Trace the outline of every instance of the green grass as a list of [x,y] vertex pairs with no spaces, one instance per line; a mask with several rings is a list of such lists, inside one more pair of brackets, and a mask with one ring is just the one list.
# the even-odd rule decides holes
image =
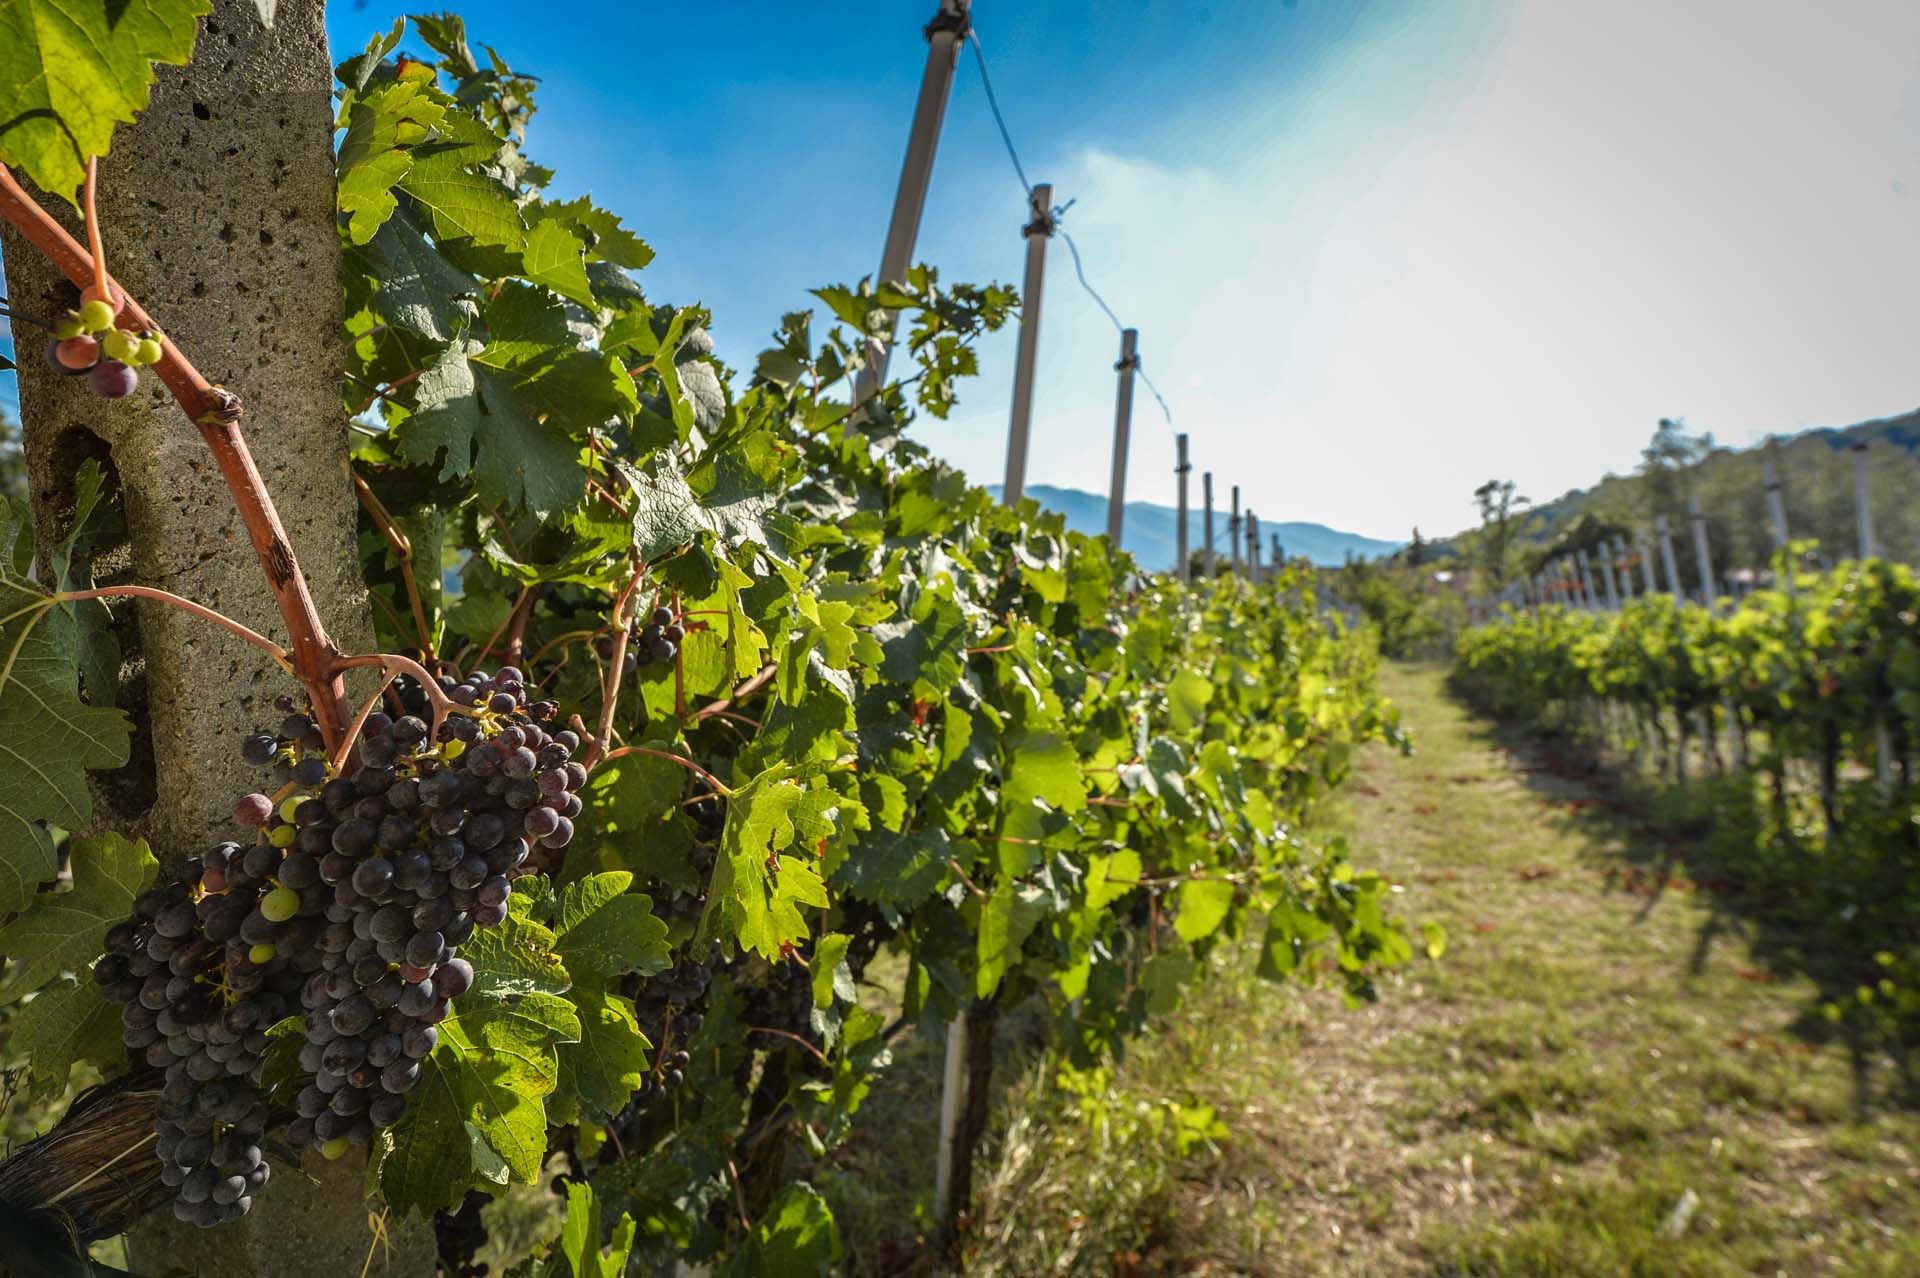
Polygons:
[[[1333,991],[1269,986],[1229,963],[1114,1071],[1104,1126],[1090,1126],[1033,1053],[1010,1057],[966,1259],[968,1273],[1431,1275],[1435,1278],[1920,1274],[1920,1122],[1885,1058],[1831,1033],[1817,1015],[1830,970],[1850,962],[1845,931],[1795,917],[1791,895],[1758,902],[1696,884],[1737,866],[1734,831],[1647,803],[1535,743],[1500,734],[1447,697],[1437,669],[1394,667],[1386,676],[1420,750],[1412,759],[1369,751],[1331,824],[1353,838],[1357,863],[1382,866],[1402,885],[1401,913],[1444,923],[1452,942],[1446,957],[1385,982],[1380,1004],[1349,1012]],[[864,1207],[841,1196],[844,1231],[868,1273],[931,1272],[916,1244],[926,1193],[905,1187]],[[903,1065],[876,1092],[861,1170],[887,1166],[889,1117],[928,1148],[938,1054],[906,1044]],[[1178,1159],[1153,1124],[1171,1103],[1213,1105],[1232,1133],[1218,1149]]]

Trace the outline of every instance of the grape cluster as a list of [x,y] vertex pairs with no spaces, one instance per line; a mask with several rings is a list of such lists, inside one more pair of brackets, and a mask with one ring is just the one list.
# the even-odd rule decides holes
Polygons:
[[683,1086],[690,1055],[684,1050],[665,1051],[670,1039],[685,1044],[700,1028],[703,1016],[690,1006],[704,998],[711,981],[712,968],[702,963],[686,962],[650,978],[635,999],[637,1018],[652,1041],[663,1045],[656,1057],[653,1073],[633,1097],[635,1106],[643,1109]]
[[472,987],[474,969],[457,951],[477,929],[505,920],[511,879],[536,845],[558,849],[570,841],[586,771],[570,758],[580,739],[568,729],[550,733],[539,724],[558,710],[548,701],[529,706],[521,673],[509,666],[491,678],[477,676],[447,689],[447,697],[466,712],[447,716],[435,742],[421,717],[369,714],[360,739],[358,770],[325,782],[316,798],[279,806],[268,836],[289,841],[285,867],[330,891],[318,944],[321,963],[300,989],[305,1035],[298,1062],[311,1079],[294,1097],[298,1116],[287,1129],[290,1141],[334,1157],[399,1119],[453,1001]]
[[179,1219],[206,1227],[239,1217],[270,1173],[260,1151],[269,1115],[261,1078],[270,1027],[293,1016],[304,1032],[289,1141],[333,1158],[399,1119],[453,1000],[471,988],[475,971],[457,952],[476,929],[505,920],[512,876],[536,845],[557,849],[569,842],[587,772],[569,756],[580,746],[577,734],[540,727],[558,711],[551,701],[529,705],[521,673],[506,667],[492,677],[475,676],[444,691],[462,712],[448,715],[435,739],[425,719],[369,714],[358,743],[359,765],[347,776],[331,775],[318,726],[283,698],[279,731],[248,736],[240,752],[250,764],[276,767],[278,793],[245,795],[233,807],[234,820],[257,834],[251,847],[224,841],[185,863],[177,879],[137,897],[131,918],[109,930],[94,975],[109,999],[122,1006],[123,1039],[130,1052],[166,1074],[156,1121],[157,1149]]
[[[672,608],[661,606],[654,609],[646,625],[639,628],[631,637],[625,656],[625,672],[631,673],[644,664],[671,664],[675,659],[686,633]],[[616,646],[613,636],[599,635],[593,641],[595,652],[603,660],[612,660]]]
[[136,333],[116,326],[116,313],[109,301],[96,297],[57,318],[46,352],[49,365],[65,375],[87,376],[90,390],[103,398],[116,399],[130,395],[137,384],[136,367],[158,363],[164,354],[157,332]]

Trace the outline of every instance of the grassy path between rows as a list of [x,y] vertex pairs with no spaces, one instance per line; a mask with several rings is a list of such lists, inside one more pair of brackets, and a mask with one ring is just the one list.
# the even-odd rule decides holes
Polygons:
[[1036,1134],[1016,1092],[970,1272],[1466,1276],[1920,1275],[1920,1116],[1896,1103],[1838,1046],[1814,1038],[1816,987],[1796,973],[1760,967],[1734,911],[1717,908],[1715,894],[1660,871],[1665,835],[1604,778],[1563,774],[1540,744],[1506,738],[1449,697],[1437,669],[1394,666],[1384,676],[1418,747],[1412,758],[1379,747],[1367,751],[1331,824],[1352,839],[1356,864],[1381,867],[1403,886],[1402,914],[1441,921],[1451,937],[1447,955],[1384,984],[1379,1004],[1348,1011],[1330,990],[1282,990],[1231,975],[1204,988],[1117,1071],[1116,1093],[1147,1103],[1171,1095],[1214,1104],[1233,1134],[1217,1155],[1149,1167],[1157,1143]]

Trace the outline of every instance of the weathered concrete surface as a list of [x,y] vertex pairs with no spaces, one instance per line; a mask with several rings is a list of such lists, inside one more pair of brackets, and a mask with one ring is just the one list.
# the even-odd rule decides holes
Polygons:
[[[109,266],[206,375],[243,397],[245,431],[333,640],[347,651],[367,651],[372,632],[354,550],[356,510],[347,467],[348,425],[340,404],[341,308],[332,151],[331,67],[320,0],[281,0],[273,30],[262,30],[254,0],[216,0],[189,68],[161,68],[150,108],[134,127],[121,129],[100,169],[99,204]],[[28,340],[21,372],[23,415],[36,527],[43,540],[64,526],[74,467],[86,455],[111,460],[124,502],[129,540],[108,562],[115,577],[179,592],[284,642],[285,630],[225,486],[199,435],[150,374],[130,399],[111,404],[46,368]],[[163,858],[187,855],[228,829],[232,802],[260,779],[237,755],[244,731],[278,722],[272,698],[299,688],[260,653],[211,626],[164,606],[140,604],[121,699],[143,728],[132,766],[98,784],[103,822],[145,833]],[[303,1278],[358,1273],[369,1248],[358,1166],[331,1167],[315,1183],[282,1167],[246,1222],[203,1234],[160,1220],[135,1241],[136,1264],[206,1273]],[[73,291],[12,234],[0,236],[12,297],[30,313],[70,304]],[[432,1274],[432,1237],[418,1222],[390,1226],[369,1274]]]

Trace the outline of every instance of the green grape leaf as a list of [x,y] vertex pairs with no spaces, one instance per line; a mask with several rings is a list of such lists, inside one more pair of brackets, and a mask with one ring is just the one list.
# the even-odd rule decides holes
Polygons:
[[565,223],[555,220],[537,221],[527,236],[522,255],[522,272],[524,277],[590,309],[596,304],[585,268],[585,250],[582,243]]
[[1213,685],[1206,677],[1190,668],[1177,673],[1167,686],[1167,696],[1173,730],[1183,735],[1189,734],[1204,725],[1206,709],[1213,693]]
[[0,929],[0,953],[16,962],[7,975],[6,991],[16,993],[34,990],[63,972],[88,974],[101,953],[106,930],[130,916],[134,899],[152,878],[158,864],[145,842],[112,833],[96,838],[76,838],[69,849],[74,883],[70,891],[37,893],[31,904]]
[[0,572],[0,616],[25,612],[0,625],[0,649],[12,654],[12,669],[0,694],[0,913],[23,909],[32,898],[38,884],[53,878],[58,868],[48,824],[71,830],[85,829],[91,820],[91,803],[86,784],[87,770],[117,768],[126,762],[131,730],[127,717],[117,709],[90,706],[78,700],[77,685],[81,656],[76,619],[64,604],[41,612],[34,606],[46,598],[27,583]]
[[1174,925],[1179,936],[1190,943],[1203,939],[1218,930],[1233,906],[1237,887],[1232,882],[1215,879],[1189,879],[1182,883],[1176,893],[1177,909]]
[[756,1225],[748,1247],[735,1256],[725,1271],[729,1278],[744,1278],[748,1275],[780,1275],[784,1278],[827,1278],[846,1256],[837,1225],[827,1201],[806,1182],[793,1182],[780,1191]]
[[404,152],[391,149],[341,172],[337,190],[338,206],[349,218],[349,241],[356,245],[366,244],[399,207],[393,192],[394,185],[405,177],[411,166],[411,158]]
[[107,155],[114,127],[132,120],[147,106],[155,63],[184,65],[192,55],[199,18],[211,11],[211,0],[123,0],[111,5],[92,0],[11,0],[0,8],[0,162],[20,169],[42,189],[74,202],[89,158]]
[[627,1105],[644,1080],[652,1045],[639,1028],[631,1000],[597,985],[578,985],[569,993],[580,1022],[579,1042],[559,1045],[559,1081],[548,1105],[549,1121],[558,1124],[575,1123],[585,1116],[601,1121],[609,1120]]
[[631,1215],[624,1213],[613,1230],[606,1249],[601,1248],[602,1214],[589,1184],[571,1180],[567,1186],[567,1205],[558,1251],[567,1268],[564,1274],[552,1263],[546,1271],[553,1278],[623,1278],[638,1226]]
[[857,996],[851,971],[844,958],[853,938],[843,933],[830,933],[820,937],[816,943],[812,960],[811,981],[815,1007],[824,1009],[832,1006],[836,998],[852,1003]]
[[846,800],[832,792],[807,788],[793,777],[791,768],[781,764],[758,775],[728,795],[728,815],[700,929],[701,938],[709,938],[722,928],[744,949],[775,961],[808,933],[800,906],[827,907],[830,901],[815,864],[815,846],[834,834],[834,808]]
[[145,842],[110,833],[99,838],[76,838],[70,848],[74,886],[65,893],[43,892],[0,931],[0,952],[13,961],[0,1001],[19,1003],[11,1009],[10,1053],[29,1062],[31,1094],[44,1099],[64,1092],[72,1065],[87,1061],[109,1071],[123,1062],[119,1009],[108,1003],[92,977],[92,966],[102,953],[105,931],[130,916],[134,899],[150,882],[158,865]]
[[586,233],[588,261],[603,261],[618,267],[635,270],[645,268],[654,257],[653,250],[641,239],[623,226],[619,217],[595,206],[585,196],[565,203],[535,201],[527,210],[529,217],[536,222],[552,219],[581,228]]
[[395,429],[399,455],[420,464],[440,459],[442,481],[470,476],[486,503],[522,507],[539,516],[577,507],[586,493],[581,444],[586,430],[629,415],[638,408],[631,382],[613,358],[579,347],[559,301],[529,285],[509,283],[485,306],[483,317],[490,340],[457,339],[438,354],[414,384],[410,414]]
[[369,1166],[369,1180],[389,1205],[399,1211],[456,1209],[470,1187],[538,1182],[546,1154],[548,1124],[544,1101],[559,1082],[558,1045],[580,1040],[580,1019],[567,999],[534,990],[502,998],[478,997],[479,982],[439,1026],[439,1038],[400,1121],[382,1133]]
[[524,236],[522,220],[511,190],[497,178],[473,169],[473,147],[462,139],[428,143],[412,150],[412,166],[397,187],[424,208],[434,239],[477,248],[521,249]]
[[552,901],[548,915],[555,937],[555,948],[576,985],[593,977],[606,978],[630,972],[652,975],[671,966],[666,925],[653,915],[649,897],[628,891],[633,875],[622,870],[588,875],[561,888]]
[[978,848],[968,843],[956,843],[943,828],[933,827],[910,834],[886,829],[874,829],[834,873],[834,884],[857,898],[909,910],[935,893],[948,873],[948,862],[956,858],[969,865],[978,856]]
[[1037,888],[1018,884],[1013,878],[1001,878],[991,893],[980,905],[977,940],[976,996],[983,998],[990,996],[1019,957],[1022,946],[1048,911],[1045,894]]

